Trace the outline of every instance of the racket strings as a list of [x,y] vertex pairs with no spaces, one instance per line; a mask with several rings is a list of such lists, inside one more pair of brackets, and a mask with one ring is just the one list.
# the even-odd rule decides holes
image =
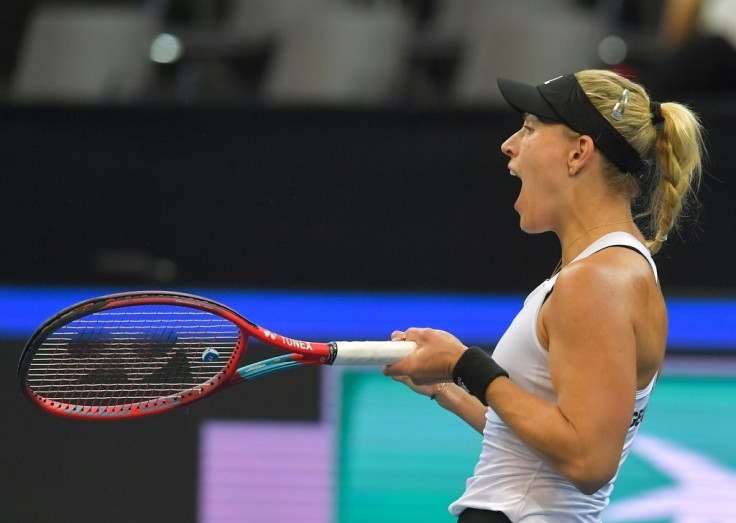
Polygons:
[[[27,379],[28,385],[33,392],[44,399],[69,405],[105,408],[154,401],[181,395],[205,386],[221,374],[231,358],[237,346],[240,332],[236,325],[214,314],[182,306],[168,305],[138,305],[97,312],[68,323],[47,336],[39,345],[30,363]],[[216,361],[204,362],[202,355],[208,349],[214,349],[219,356]]]

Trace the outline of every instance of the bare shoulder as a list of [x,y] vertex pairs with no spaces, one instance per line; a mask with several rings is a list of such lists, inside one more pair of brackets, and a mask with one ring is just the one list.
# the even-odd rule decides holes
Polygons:
[[635,349],[637,364],[638,385],[646,384],[661,365],[667,335],[667,317],[664,299],[648,262],[642,255],[630,249],[620,248],[608,248],[568,265],[559,275],[553,292],[542,310],[540,339],[562,336],[568,343],[571,330],[575,332],[581,341],[596,339],[599,347],[603,339],[621,346],[628,345]]
[[566,266],[559,274],[553,291],[540,312],[538,332],[541,341],[545,347],[554,330],[558,333],[571,330],[580,333],[585,331],[596,337],[613,332],[639,332],[649,324],[654,323],[661,325],[660,317],[664,308],[664,301],[648,261],[640,254],[630,249],[620,248],[607,248]]
[[594,298],[602,297],[634,300],[650,298],[652,294],[661,296],[653,271],[647,260],[639,253],[631,249],[611,247],[597,252],[587,257],[570,264],[561,272],[554,288],[562,294],[573,293],[579,298],[582,293],[587,294]]

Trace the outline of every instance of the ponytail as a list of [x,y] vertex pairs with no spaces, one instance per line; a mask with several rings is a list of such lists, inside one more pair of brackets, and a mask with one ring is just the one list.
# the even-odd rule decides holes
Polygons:
[[686,107],[676,103],[662,103],[661,108],[663,123],[656,135],[654,150],[656,162],[655,175],[656,177],[647,214],[650,218],[651,239],[647,241],[647,247],[653,254],[659,251],[671,231],[676,228],[677,220],[694,200],[694,194],[699,186],[702,169],[703,139],[702,126],[697,116]]
[[[659,251],[671,232],[677,225],[677,221],[694,201],[694,194],[699,186],[704,152],[702,125],[697,115],[684,105],[672,102],[659,104],[650,100],[643,87],[611,71],[601,70],[588,70],[576,73],[577,79],[588,97],[598,110],[637,151],[642,158],[651,158],[655,161],[650,174],[655,180],[639,180],[633,174],[621,172],[609,159],[603,173],[610,188],[632,201],[640,196],[643,190],[649,190],[649,194],[644,195],[649,203],[647,209],[635,218],[649,217],[648,230],[644,231],[649,251],[653,254]],[[617,120],[611,117],[615,104],[625,88],[629,90],[628,106],[624,118]]]

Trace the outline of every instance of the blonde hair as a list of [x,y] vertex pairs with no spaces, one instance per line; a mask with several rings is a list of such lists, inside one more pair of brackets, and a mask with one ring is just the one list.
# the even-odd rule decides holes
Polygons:
[[[649,176],[656,177],[651,183],[648,208],[636,217],[649,216],[647,247],[653,254],[659,251],[685,208],[692,202],[700,181],[704,151],[702,125],[697,115],[684,105],[671,102],[662,103],[660,109],[663,120],[661,126],[655,126],[652,122],[651,100],[643,87],[611,71],[601,70],[585,70],[575,74],[580,85],[595,107],[638,152],[643,159],[651,158],[653,164]],[[631,174],[622,172],[607,158],[604,174],[609,187],[633,201],[642,193],[641,181]],[[612,119],[611,114],[624,89],[628,89],[630,94],[623,118],[619,120]]]

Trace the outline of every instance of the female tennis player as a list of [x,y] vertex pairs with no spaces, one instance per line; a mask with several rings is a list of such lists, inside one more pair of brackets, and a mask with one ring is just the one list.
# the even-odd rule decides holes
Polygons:
[[[416,341],[417,349],[402,360],[384,368],[384,373],[431,397],[483,434],[482,452],[462,496],[449,507],[461,522],[601,522],[618,472],[634,440],[663,363],[667,334],[667,314],[652,255],[659,251],[699,182],[703,150],[701,125],[696,115],[683,105],[651,101],[643,87],[609,71],[589,70],[554,78],[535,87],[503,79],[497,82],[506,101],[523,115],[523,126],[502,144],[511,175],[520,178],[522,188],[513,208],[519,213],[521,229],[528,233],[555,232],[563,251],[559,269],[531,293],[495,349],[492,358],[479,348],[469,348],[447,332],[415,328],[393,333],[392,338]],[[650,226],[637,228],[635,210],[642,204]]]

